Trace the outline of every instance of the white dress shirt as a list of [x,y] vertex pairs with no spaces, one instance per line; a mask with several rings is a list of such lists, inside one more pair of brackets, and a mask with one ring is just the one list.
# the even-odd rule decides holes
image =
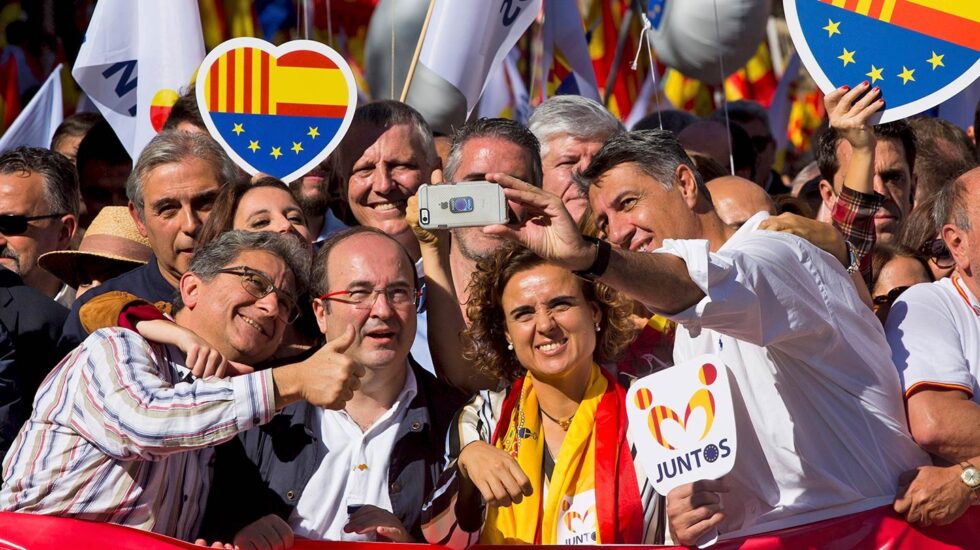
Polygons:
[[299,500],[289,522],[295,534],[309,539],[374,541],[373,536],[344,533],[343,528],[348,522],[349,514],[354,512],[358,506],[370,504],[391,512],[388,474],[390,461],[399,427],[411,402],[418,392],[416,378],[410,366],[406,364],[407,375],[404,386],[390,409],[373,423],[367,430],[362,430],[346,412],[315,408],[315,418],[319,425],[310,427],[315,430],[319,428],[322,440],[327,447],[327,453],[308,483]]
[[679,322],[674,352],[676,364],[707,352],[719,355],[730,370],[738,443],[736,465],[726,477],[731,490],[721,497],[727,517],[720,529],[723,538],[772,531],[891,504],[902,472],[930,462],[908,433],[900,384],[882,328],[870,309],[861,301],[841,263],[804,240],[789,234],[757,230],[766,213],[752,216],[715,254],[704,240],[667,240],[659,252],[675,254],[686,261],[690,277],[706,294],[699,303],[669,318]]

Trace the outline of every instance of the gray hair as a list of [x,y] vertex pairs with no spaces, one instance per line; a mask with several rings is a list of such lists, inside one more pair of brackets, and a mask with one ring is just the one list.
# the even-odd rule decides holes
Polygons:
[[71,214],[78,217],[80,207],[81,197],[78,177],[72,162],[62,155],[47,149],[22,146],[0,153],[0,174],[7,174],[23,173],[28,174],[37,173],[42,176],[45,198],[48,204],[49,214]]
[[[351,125],[351,129],[366,127],[372,127],[386,129],[402,124],[409,125],[420,142],[425,155],[425,160],[432,169],[438,167],[439,159],[435,146],[432,132],[428,124],[419,112],[407,104],[393,100],[379,100],[364,105],[356,109]],[[356,131],[348,131],[348,136],[353,136]],[[349,159],[352,164],[358,159]]]
[[[266,231],[256,232],[233,230],[222,234],[196,251],[188,270],[206,282],[211,280],[245,251],[258,250],[270,253],[282,259],[293,274],[296,282],[295,295],[299,296],[305,292],[309,284],[310,262],[310,252],[294,237]],[[174,302],[174,312],[178,311],[184,306],[179,293]]]
[[941,186],[935,193],[932,213],[935,227],[941,229],[945,224],[950,223],[965,231],[969,231],[971,227],[971,221],[968,200],[970,194],[965,182],[969,177],[980,177],[980,168],[975,168],[962,175],[950,184]]
[[462,161],[461,157],[463,147],[469,140],[479,138],[498,138],[514,144],[524,150],[529,158],[531,164],[530,168],[531,178],[530,184],[540,188],[542,184],[543,175],[540,148],[540,143],[533,133],[520,124],[512,120],[500,118],[481,118],[474,121],[468,122],[455,133],[451,149],[448,155],[444,171],[447,181],[455,181],[457,171]]
[[698,189],[710,200],[710,195],[696,166],[671,132],[664,130],[644,130],[623,133],[610,138],[592,159],[588,167],[574,176],[576,182],[584,192],[606,172],[621,164],[634,163],[638,169],[659,183],[668,192],[673,186],[677,167],[682,164],[690,168],[695,177]]
[[603,142],[614,135],[624,132],[624,125],[599,103],[586,97],[575,95],[559,95],[547,99],[537,107],[529,119],[528,128],[537,138],[541,144],[541,156],[547,155],[550,140],[559,135],[568,135],[578,139],[592,140]]
[[[731,121],[742,124],[754,121],[758,121],[764,124],[768,132],[769,130],[769,115],[767,109],[757,102],[750,100],[736,100],[728,103],[728,116]],[[719,121],[724,122],[725,116],[725,112],[724,108],[720,108],[713,114],[712,118]]]
[[136,210],[141,220],[145,220],[143,191],[146,178],[151,171],[163,165],[177,164],[189,159],[200,159],[210,165],[218,182],[222,186],[235,180],[240,174],[239,170],[215,140],[204,134],[178,131],[164,131],[155,136],[143,150],[126,182],[126,193]]

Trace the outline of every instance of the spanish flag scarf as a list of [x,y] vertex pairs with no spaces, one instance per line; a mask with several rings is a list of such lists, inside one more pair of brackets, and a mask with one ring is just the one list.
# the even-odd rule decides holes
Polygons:
[[[537,399],[530,374],[514,382],[503,405],[492,443],[514,456],[530,481],[534,492],[519,503],[505,508],[490,507],[480,539],[480,544],[558,544],[559,521],[576,520],[597,525],[597,539],[590,544],[641,543],[643,534],[643,515],[638,486],[626,433],[625,392],[598,365],[593,365],[586,391],[558,454],[545,500],[541,498],[546,480],[543,471],[545,445]],[[584,495],[594,490],[595,506],[586,511],[568,510],[576,495]]]

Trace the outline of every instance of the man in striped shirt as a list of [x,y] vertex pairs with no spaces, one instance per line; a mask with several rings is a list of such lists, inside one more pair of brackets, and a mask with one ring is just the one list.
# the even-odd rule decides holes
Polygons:
[[[342,355],[341,342],[327,346],[303,362],[226,379],[194,377],[185,365],[185,357],[176,347],[150,342],[131,330],[112,328],[95,331],[54,369],[38,390],[33,412],[4,460],[1,510],[45,514],[121,524],[188,540],[196,534],[210,484],[209,464],[214,446],[247,429],[269,422],[276,410],[301,399],[323,407],[342,407],[359,368]],[[195,332],[228,360],[252,365],[270,357],[279,346],[285,327],[295,316],[296,298],[308,284],[309,254],[293,239],[276,234],[233,231],[219,237],[196,254],[187,273],[181,276],[174,317],[176,324]]]

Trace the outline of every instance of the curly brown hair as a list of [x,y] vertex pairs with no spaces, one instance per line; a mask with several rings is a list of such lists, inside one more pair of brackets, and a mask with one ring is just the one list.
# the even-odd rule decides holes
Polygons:
[[[487,375],[511,382],[524,374],[525,370],[513,352],[508,350],[505,334],[505,316],[501,301],[504,289],[513,276],[549,262],[522,246],[512,243],[505,246],[490,257],[479,261],[469,286],[469,300],[467,304],[467,314],[471,322],[469,328],[462,333],[464,359],[473,362],[478,369]],[[597,363],[606,363],[615,361],[636,336],[636,328],[630,317],[632,302],[620,293],[605,285],[581,280],[583,294],[588,301],[596,303],[601,311],[600,331],[597,335],[597,344],[592,356]]]

